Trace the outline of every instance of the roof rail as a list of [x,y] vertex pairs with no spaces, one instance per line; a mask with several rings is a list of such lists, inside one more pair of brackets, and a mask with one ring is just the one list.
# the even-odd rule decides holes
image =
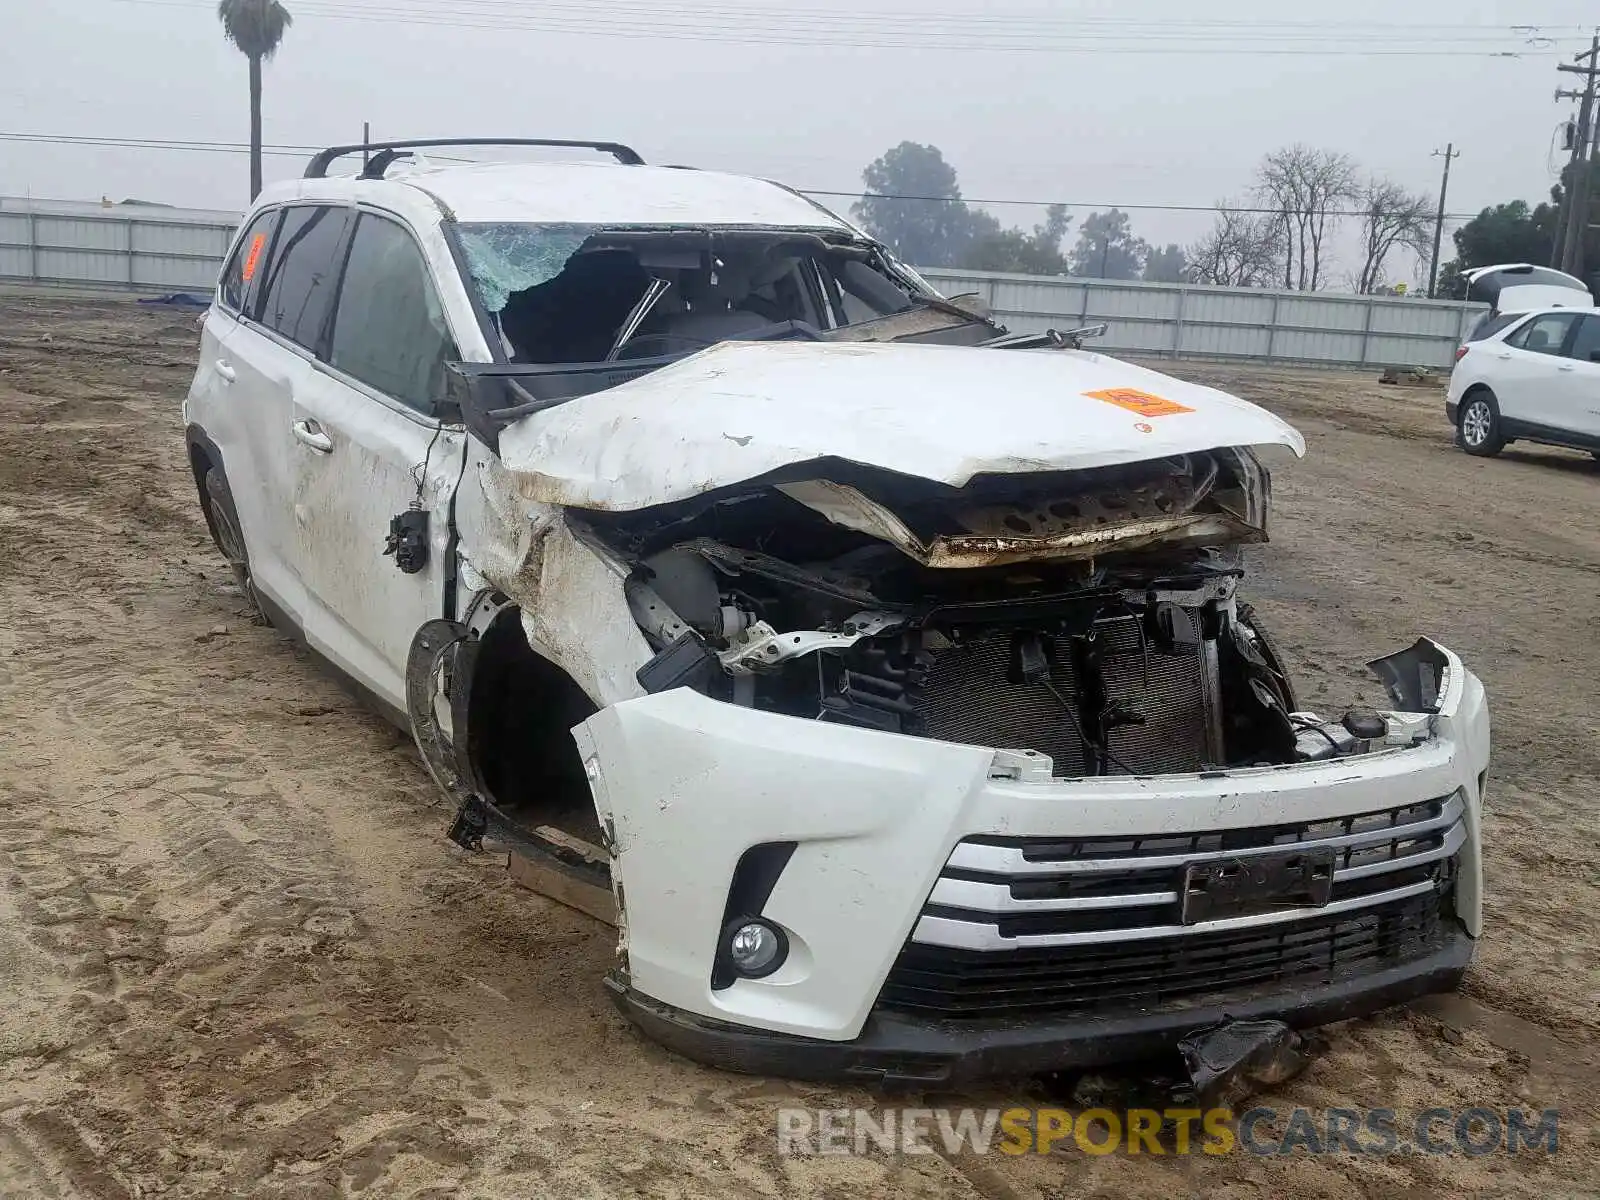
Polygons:
[[325,178],[330,165],[337,159],[357,153],[374,154],[363,172],[362,178],[382,178],[385,169],[406,150],[439,147],[502,146],[527,146],[589,149],[612,155],[623,165],[644,165],[644,160],[634,149],[620,143],[597,141],[516,138],[487,139],[482,138],[450,138],[378,142],[336,146],[320,151],[310,160],[303,177],[309,179]]

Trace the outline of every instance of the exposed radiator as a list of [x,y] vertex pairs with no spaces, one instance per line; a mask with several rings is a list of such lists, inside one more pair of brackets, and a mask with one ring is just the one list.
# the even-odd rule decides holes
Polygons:
[[[1046,680],[1023,684],[1010,679],[1018,632],[993,631],[932,653],[920,682],[910,698],[926,734],[942,740],[1012,749],[1030,749],[1051,756],[1057,776],[1083,775],[1088,768],[1080,729],[1083,688],[1095,681],[1082,678],[1069,637],[1044,638],[1050,669]],[[1112,773],[1158,774],[1197,770],[1221,758],[1215,644],[1208,642],[1162,650],[1148,644],[1137,619],[1130,615],[1097,622],[1098,674],[1107,702],[1143,718],[1143,723],[1118,723],[1108,734]]]

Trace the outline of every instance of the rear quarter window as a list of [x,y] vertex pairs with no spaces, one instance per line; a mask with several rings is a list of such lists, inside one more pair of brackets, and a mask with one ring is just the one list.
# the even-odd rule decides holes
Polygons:
[[252,315],[263,268],[269,254],[273,231],[281,215],[281,210],[274,209],[258,215],[237,244],[224,270],[219,285],[219,300],[226,309],[246,315]]
[[1520,318],[1520,314],[1485,314],[1475,326],[1466,339],[1468,343],[1484,340],[1495,335],[1514,324]]

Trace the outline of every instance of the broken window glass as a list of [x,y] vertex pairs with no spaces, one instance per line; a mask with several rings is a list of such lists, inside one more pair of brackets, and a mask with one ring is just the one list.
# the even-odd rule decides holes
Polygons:
[[469,271],[488,312],[497,314],[504,309],[513,294],[533,288],[554,278],[594,231],[595,226],[554,224],[487,223],[459,225],[462,247]]
[[567,224],[465,224],[458,227],[469,275],[511,361],[552,365],[682,357],[727,340],[792,337],[819,338],[841,328],[913,309],[922,289],[889,273],[873,248],[843,239],[827,239],[810,230],[723,228],[660,229]]

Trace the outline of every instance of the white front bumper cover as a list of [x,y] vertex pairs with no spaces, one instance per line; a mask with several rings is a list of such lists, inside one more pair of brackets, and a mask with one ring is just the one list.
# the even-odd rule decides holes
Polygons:
[[[1005,953],[1007,939],[922,914],[960,842],[975,837],[1075,839],[1197,833],[1316,822],[1443,800],[1458,814],[1450,939],[1425,961],[1379,969],[1316,991],[1271,985],[1232,999],[1227,1014],[1278,1015],[1307,1026],[1452,986],[1464,968],[1481,923],[1480,792],[1489,757],[1489,716],[1483,687],[1447,649],[1419,641],[1440,664],[1428,738],[1417,745],[1322,762],[1181,775],[1062,780],[1015,778],[1016,753],[810,721],[737,707],[682,689],[610,705],[575,731],[602,823],[612,838],[613,872],[624,920],[625,964],[611,982],[626,1012],[655,1036],[687,1052],[734,1068],[831,1075],[840,1071],[798,1068],[787,1057],[738,1052],[752,1037],[759,1046],[840,1050],[878,1038],[886,1018],[872,1009],[907,939]],[[786,933],[790,951],[780,970],[764,978],[712,984],[734,874],[746,850],[794,842],[758,914]],[[1040,1023],[1039,1036],[1004,1040],[1035,1055],[1043,1037],[1059,1063],[1101,1061],[1130,1043],[1120,1032],[1178,1034],[1203,1022],[1181,1005],[1171,1021],[1152,1011],[1131,1012],[1127,1031],[1099,1019]],[[969,1070],[990,1074],[1005,1057],[980,1053]],[[1100,1051],[1059,1044],[1097,1036]],[[1176,936],[1202,928],[1175,926],[1153,933]],[[856,1073],[897,1074],[881,1064]],[[825,1053],[817,1064],[855,1060]],[[1322,910],[1294,909],[1286,921]],[[916,1069],[916,1077],[951,1077]]]

